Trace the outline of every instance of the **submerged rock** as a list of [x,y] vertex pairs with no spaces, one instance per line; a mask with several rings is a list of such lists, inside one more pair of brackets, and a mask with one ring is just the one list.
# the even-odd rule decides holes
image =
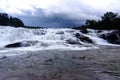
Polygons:
[[7,57],[8,56],[4,56],[0,57],[0,59],[6,59]]
[[64,31],[59,31],[55,34],[64,34]]

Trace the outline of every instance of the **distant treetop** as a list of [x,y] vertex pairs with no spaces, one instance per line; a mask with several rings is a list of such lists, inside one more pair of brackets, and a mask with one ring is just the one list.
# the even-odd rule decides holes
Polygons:
[[0,13],[0,25],[5,26],[9,26],[20,27],[24,27],[24,25],[23,21],[18,18],[10,16],[7,15],[9,14],[4,13]]
[[100,18],[102,19],[97,21],[95,20],[86,20],[86,24],[81,26],[75,29],[80,29],[84,27],[85,28],[98,29],[105,30],[118,29],[120,30],[120,16],[117,14],[119,13],[107,12]]

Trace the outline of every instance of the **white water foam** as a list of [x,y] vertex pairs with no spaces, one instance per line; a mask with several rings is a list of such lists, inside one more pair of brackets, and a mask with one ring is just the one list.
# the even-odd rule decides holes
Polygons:
[[[53,49],[62,50],[81,50],[92,49],[96,49],[98,48],[97,45],[111,45],[104,40],[98,37],[98,35],[95,30],[89,30],[91,29],[87,30],[90,32],[88,34],[84,34],[77,30],[71,29],[66,29],[68,28],[64,29],[31,29],[19,28],[15,28],[8,26],[0,26],[0,53],[5,52],[17,50],[15,51],[25,51],[23,50],[27,51],[46,50],[55,50]],[[36,44],[34,45],[29,46],[25,47],[13,48],[7,49],[9,48],[5,48],[6,45],[18,42],[24,43],[26,41],[32,41],[33,43],[36,42]],[[78,34],[88,37],[94,42],[93,44],[84,42],[80,40],[78,40],[78,39],[75,35],[76,33],[80,33]],[[68,40],[72,40],[82,44],[70,44],[65,41]]]

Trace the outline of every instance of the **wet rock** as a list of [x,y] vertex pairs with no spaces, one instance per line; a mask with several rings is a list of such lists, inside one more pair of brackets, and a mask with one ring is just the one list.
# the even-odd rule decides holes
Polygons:
[[4,47],[8,48],[11,48],[22,47],[21,42],[19,42],[15,43],[9,44]]
[[84,42],[93,43],[93,42],[90,38],[86,37],[81,37],[80,40]]
[[4,56],[0,57],[0,59],[6,59],[7,57],[8,56]]
[[59,31],[55,34],[64,34],[64,31]]
[[75,35],[78,39],[80,36],[83,36],[78,33],[76,33]]
[[66,40],[67,43],[70,44],[82,44],[77,40],[70,39]]
[[101,33],[102,31],[103,30],[98,30],[97,33]]
[[112,32],[111,33],[101,34],[100,37],[106,40],[110,43],[116,44],[120,44],[120,31],[118,30]]
[[85,36],[81,35],[78,33],[77,33],[74,35],[78,38],[83,42],[93,43],[93,41],[89,38]]
[[22,42],[17,42],[9,44],[4,47],[8,48],[12,48],[23,47],[27,47],[36,45],[38,42],[39,41],[20,41]]
[[115,41],[114,44],[120,44],[120,39],[119,39]]
[[85,33],[85,34],[88,33],[87,29],[81,29],[80,32]]

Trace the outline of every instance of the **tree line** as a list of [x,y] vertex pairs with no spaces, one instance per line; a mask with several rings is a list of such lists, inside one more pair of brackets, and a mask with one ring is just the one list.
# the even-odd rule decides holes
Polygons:
[[86,21],[85,25],[79,26],[81,27],[77,27],[74,29],[82,29],[89,28],[94,29],[107,30],[116,29],[120,29],[120,16],[117,14],[119,13],[107,12],[100,18],[102,19],[97,21],[95,20],[86,20]]
[[18,18],[10,16],[6,13],[0,13],[0,25],[5,26],[9,26],[20,27],[24,27],[24,25],[23,21]]
[[[88,28],[95,29],[99,29],[104,30],[102,29],[106,30],[104,29],[108,30],[113,29],[119,29],[120,31],[120,16],[117,14],[119,13],[107,12],[101,17],[101,19],[97,21],[95,20],[86,20],[85,24],[79,27],[75,27],[74,29],[84,29]],[[18,18],[10,16],[6,13],[0,13],[0,25],[4,26],[8,26],[21,27],[25,27],[28,28],[26,27],[30,28],[29,27],[24,25],[23,21]],[[35,28],[34,26],[33,28]]]

